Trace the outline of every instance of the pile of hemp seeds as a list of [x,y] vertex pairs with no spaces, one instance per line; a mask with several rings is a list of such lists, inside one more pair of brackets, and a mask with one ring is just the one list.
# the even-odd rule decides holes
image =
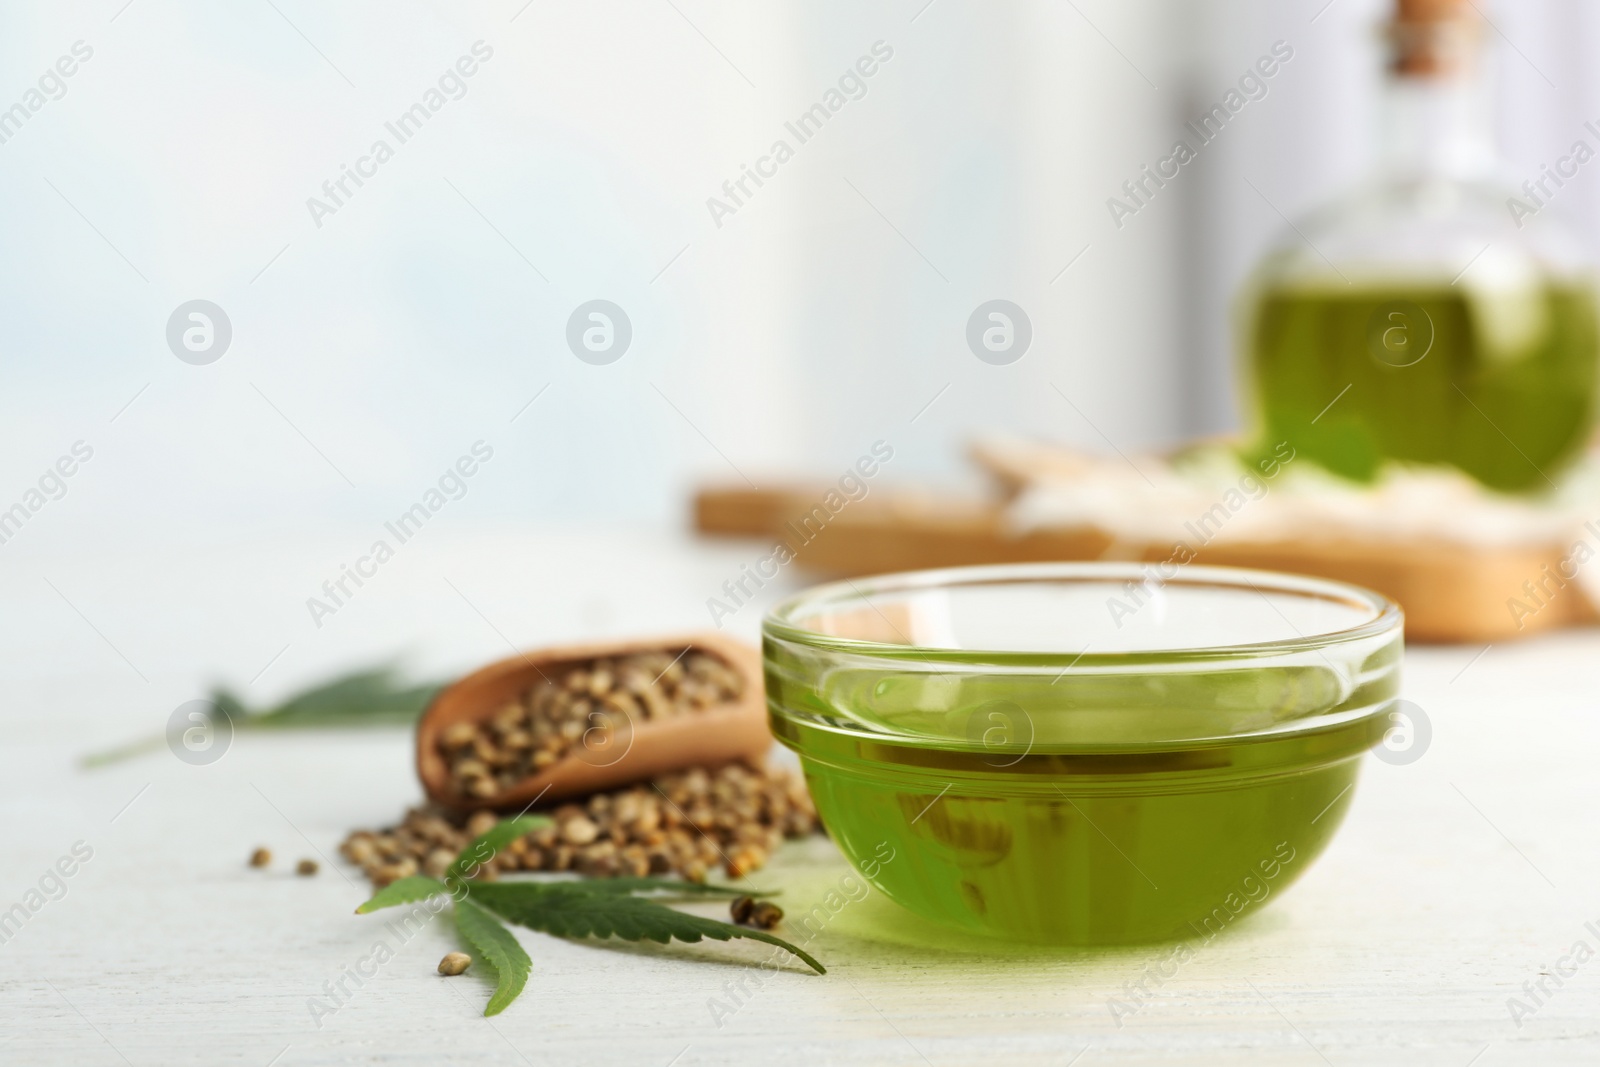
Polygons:
[[[351,832],[339,850],[379,887],[418,873],[439,878],[463,847],[502,818],[487,807],[499,793],[554,764],[579,744],[595,713],[620,712],[636,722],[690,714],[739,698],[745,683],[739,673],[716,657],[692,649],[675,657],[669,650],[651,650],[574,665],[559,675],[546,678],[483,723],[458,723],[443,732],[438,745],[459,793],[484,800],[486,809],[464,816],[430,805],[411,809],[397,827]],[[554,824],[513,841],[483,868],[481,878],[517,871],[572,872],[591,877],[664,876],[702,882],[714,869],[736,879],[762,867],[784,839],[815,834],[820,824],[802,779],[786,770],[732,763],[717,767],[694,767],[533,813],[550,815]]]
[[509,703],[485,724],[457,723],[444,730],[438,746],[458,794],[489,802],[516,784],[549,768],[578,746],[598,716],[603,721],[647,722],[691,714],[740,698],[745,684],[739,673],[716,656],[690,648],[674,656],[667,650],[649,650],[568,667],[563,674],[545,675],[517,701]]

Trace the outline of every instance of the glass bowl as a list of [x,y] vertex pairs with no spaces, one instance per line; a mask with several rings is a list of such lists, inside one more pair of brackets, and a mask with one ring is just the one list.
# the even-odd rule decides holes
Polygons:
[[764,667],[771,726],[777,738],[798,754],[819,814],[846,857],[883,894],[926,919],[975,933],[1031,942],[1098,944],[1214,936],[1296,880],[1322,851],[1345,816],[1363,753],[1383,739],[1397,695],[1403,644],[1401,609],[1375,593],[1341,583],[1261,571],[1190,566],[1162,580],[1157,564],[1070,563],[990,566],[897,574],[819,586],[778,605],[763,622]]

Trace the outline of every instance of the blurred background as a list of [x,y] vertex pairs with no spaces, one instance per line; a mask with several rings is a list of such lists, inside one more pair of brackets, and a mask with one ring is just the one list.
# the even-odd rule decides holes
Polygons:
[[[8,605],[6,678],[120,674],[157,721],[211,674],[276,686],[358,654],[403,650],[457,665],[518,645],[627,628],[704,626],[706,599],[748,553],[707,557],[650,602],[682,605],[657,619],[627,613],[629,590],[664,573],[655,554],[681,541],[694,486],[798,475],[834,477],[881,439],[894,447],[884,479],[960,484],[968,438],[996,430],[1129,453],[1239,426],[1230,314],[1241,277],[1289,218],[1363,175],[1375,151],[1379,0],[1112,0],[713,4],[698,0],[429,4],[110,1],[6,5],[0,19],[0,310],[4,321],[0,509],[17,501],[79,441],[93,456],[0,547],[0,594]],[[1476,0],[1492,44],[1499,143],[1520,184],[1600,118],[1600,74],[1584,59],[1600,35],[1600,11],[1574,0]],[[480,441],[493,455],[363,593],[332,618],[310,619],[305,604]],[[1263,91],[1135,214],[1117,219],[1107,205],[1264,56],[1287,54]],[[1025,357],[1001,367],[975,359],[965,335],[974,308],[997,298],[1023,308],[1033,332]],[[189,300],[214,302],[232,329],[225,352],[201,366],[174,358],[168,320]],[[622,356],[602,366],[574,357],[568,320],[592,299],[620,307],[632,332]],[[1600,191],[1587,171],[1560,194],[1591,240],[1600,232]],[[544,605],[502,590],[507,572],[574,590]],[[787,127],[832,93],[840,106],[802,142]],[[402,139],[390,128],[419,101],[429,110]],[[781,138],[793,157],[763,163]]]

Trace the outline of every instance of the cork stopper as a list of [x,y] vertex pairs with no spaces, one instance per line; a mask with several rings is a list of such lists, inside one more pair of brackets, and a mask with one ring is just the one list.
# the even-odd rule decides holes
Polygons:
[[1463,17],[1471,5],[1465,0],[1397,0],[1396,9],[1396,16],[1399,21],[1408,22],[1431,22]]
[[1481,36],[1481,22],[1469,0],[1396,0],[1395,15],[1385,29],[1391,49],[1389,69],[1397,76],[1421,78],[1447,77],[1469,70],[1475,61]]

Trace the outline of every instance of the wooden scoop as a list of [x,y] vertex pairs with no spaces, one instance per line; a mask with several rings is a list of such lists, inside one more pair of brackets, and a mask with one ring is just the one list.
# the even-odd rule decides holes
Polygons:
[[[750,646],[714,632],[686,636],[627,640],[536,650],[490,664],[443,688],[420,718],[416,735],[417,771],[429,799],[453,810],[520,810],[534,803],[591,793],[689,767],[714,765],[739,760],[758,762],[773,741],[767,725],[760,652]],[[557,679],[570,668],[596,660],[656,650],[693,650],[715,657],[739,675],[743,684],[737,700],[668,717],[599,724],[555,764],[485,800],[458,792],[438,743],[444,731],[459,722],[483,723],[547,678]]]

